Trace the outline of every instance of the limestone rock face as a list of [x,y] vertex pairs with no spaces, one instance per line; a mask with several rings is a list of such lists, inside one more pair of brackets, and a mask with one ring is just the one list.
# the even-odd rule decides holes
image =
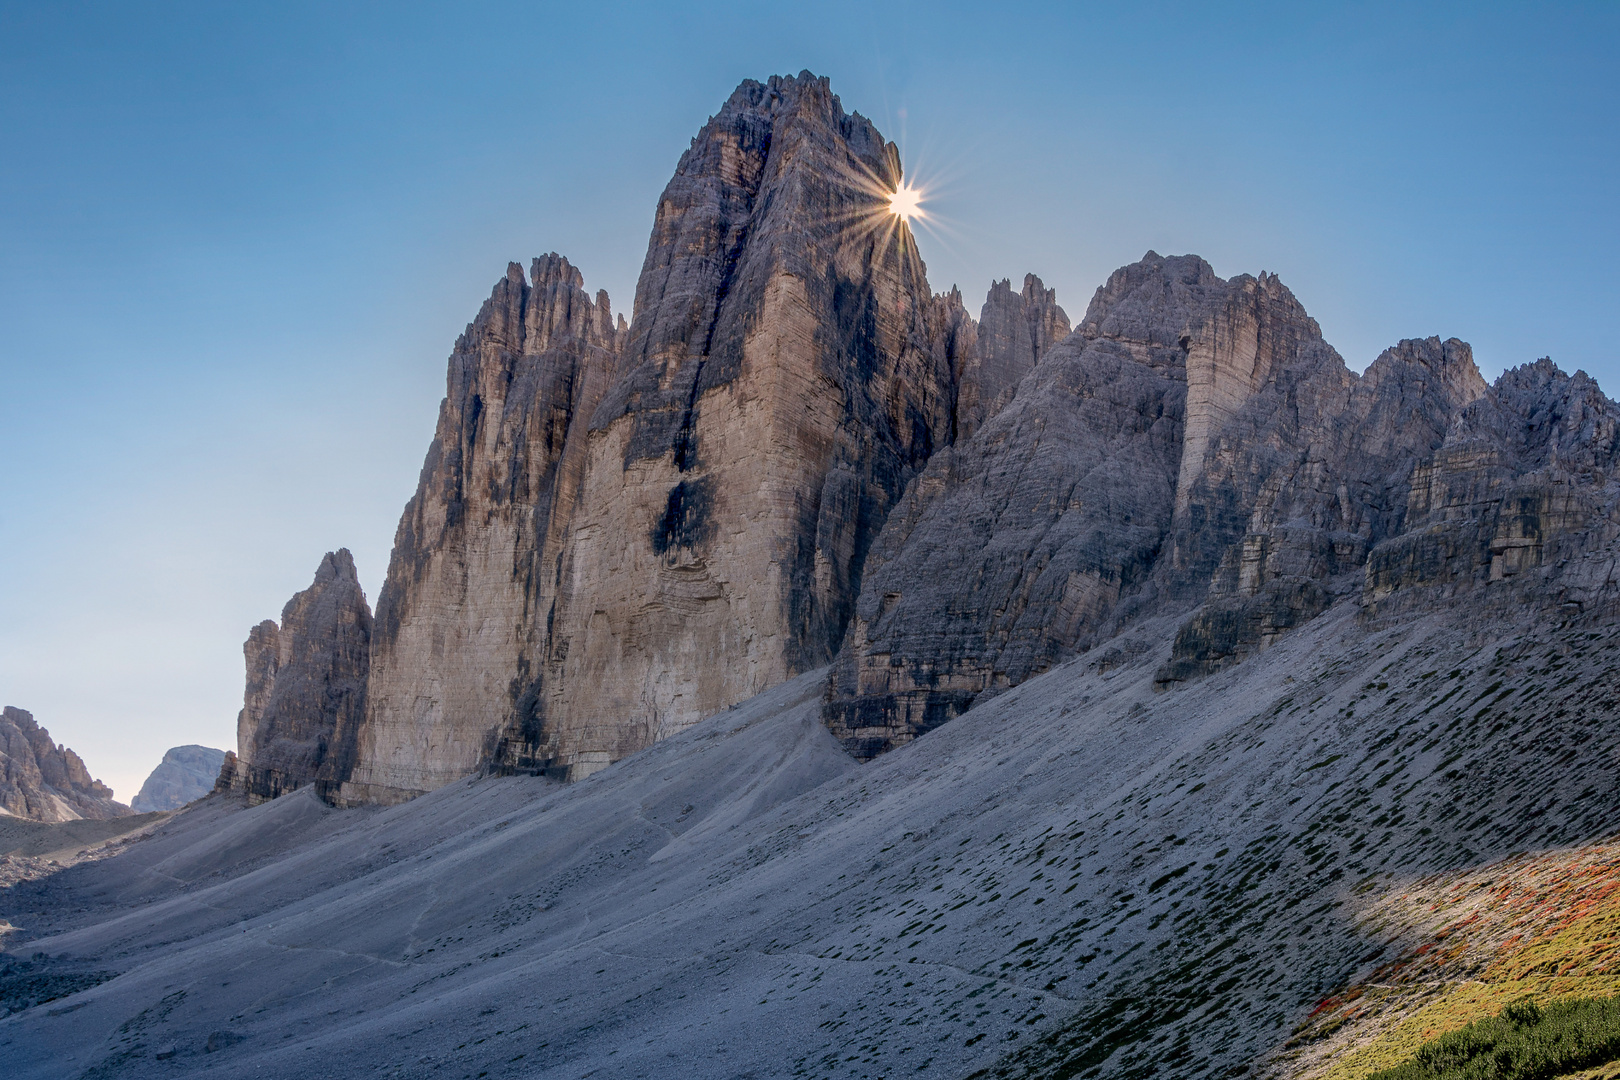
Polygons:
[[592,451],[564,567],[551,655],[503,747],[508,761],[584,774],[831,658],[842,641],[868,549],[907,481],[952,434],[955,358],[947,353],[943,322],[907,228],[887,211],[886,195],[899,181],[898,153],[863,116],[846,114],[825,81],[807,74],[744,84],[697,136],[660,200],[618,382],[592,416]]
[[1158,673],[1162,685],[1209,673],[1253,654],[1326,608],[1334,597],[1358,591],[1369,550],[1406,528],[1406,491],[1413,473],[1433,456],[1462,410],[1487,391],[1465,342],[1434,339],[1404,341],[1381,355],[1359,379],[1338,364],[1322,365],[1307,379],[1284,371],[1227,418],[1206,446],[1201,477],[1190,486],[1193,513],[1176,538],[1177,554],[1197,584],[1211,565],[1207,603],[1181,628],[1168,663]]
[[1010,279],[993,283],[977,324],[972,348],[960,350],[965,360],[960,371],[956,440],[966,440],[1010,401],[1020,380],[1053,345],[1067,337],[1071,329],[1068,316],[1056,302],[1055,290],[1046,289],[1038,276],[1027,274],[1020,293],[1012,293]]
[[624,322],[615,325],[606,293],[586,294],[581,272],[554,253],[534,260],[528,277],[513,263],[453,351],[438,425],[417,489],[401,520],[378,607],[366,719],[346,743],[349,760],[334,760],[326,772],[349,801],[392,800],[429,790],[476,769],[489,754],[492,732],[519,712],[531,710],[557,601],[563,550],[586,470],[589,442],[586,423],[615,371]]
[[1222,280],[1197,257],[1163,258],[1152,252],[1101,287],[1076,332],[1032,367],[1007,407],[972,437],[938,456],[908,492],[873,551],[850,639],[829,688],[825,717],[850,750],[863,758],[898,745],[962,712],[983,694],[1006,688],[1114,635],[1132,621],[1194,610],[1159,678],[1166,685],[1234,663],[1324,610],[1335,595],[1355,589],[1369,550],[1403,528],[1408,478],[1442,443],[1450,423],[1486,390],[1462,342],[1407,342],[1387,353],[1361,378],[1350,372],[1291,293],[1270,275]]
[[514,264],[455,348],[437,432],[416,494],[404,513],[378,609],[364,722],[338,731],[321,776],[323,794],[337,803],[397,802],[484,767],[579,777],[833,657],[844,642],[870,548],[907,483],[938,450],[1003,407],[1018,379],[1069,325],[1053,294],[1031,275],[1017,295],[1006,281],[991,289],[983,336],[956,292],[934,296],[909,231],[886,202],[901,176],[898,153],[863,116],[846,113],[825,80],[809,75],[744,83],[697,135],[660,199],[629,326],[612,318],[606,294],[586,295],[580,273],[556,254],[536,261],[528,277]]
[[1450,426],[1437,453],[1413,472],[1406,504],[1407,529],[1372,550],[1366,570],[1364,600],[1372,611],[1442,602],[1463,592],[1522,583],[1576,615],[1611,593],[1617,579],[1610,546],[1620,534],[1620,410],[1583,371],[1569,377],[1548,359],[1507,371]]
[[131,815],[132,809],[114,801],[112,789],[92,778],[80,757],[70,749],[52,742],[49,732],[37,724],[30,712],[7,705],[0,713],[0,813],[42,822],[59,822],[83,819],[102,820]]
[[[629,327],[560,255],[510,268],[452,354],[446,399],[418,490],[401,521],[375,628],[364,718],[336,722],[319,769],[323,793],[339,802],[396,802],[483,767],[580,777],[803,671],[833,662],[824,716],[848,748],[864,758],[909,740],[970,706],[1146,619],[1181,626],[1157,679],[1163,689],[1245,660],[1348,595],[1364,591],[1369,610],[1464,580],[1503,581],[1569,548],[1547,538],[1597,528],[1609,505],[1595,487],[1573,495],[1566,464],[1500,435],[1529,416],[1607,416],[1576,378],[1521,375],[1510,390],[1486,388],[1462,341],[1402,341],[1359,376],[1348,369],[1289,290],[1270,274],[1221,279],[1200,258],[1148,256],[1110,276],[1075,329],[1038,277],[995,283],[976,322],[956,291],[934,296],[906,226],[886,210],[900,173],[898,154],[865,118],[845,112],[825,81],[807,74],[744,84],[696,136],[660,199]],[[274,675],[287,629],[266,625],[249,646],[250,665]],[[257,732],[275,684],[251,675],[242,725]],[[1555,446],[1576,454],[1584,428]]]
[[325,555],[309,588],[295,595],[283,609],[280,624],[267,621],[254,627],[244,645],[247,673],[244,707],[238,717],[238,748],[226,758],[217,786],[246,794],[251,802],[269,799],[317,780],[344,757],[346,733],[357,731],[364,715],[373,619],[347,548]]
[[197,745],[189,745],[168,749],[160,763],[148,777],[130,804],[136,814],[177,809],[213,790],[225,760],[225,751]]

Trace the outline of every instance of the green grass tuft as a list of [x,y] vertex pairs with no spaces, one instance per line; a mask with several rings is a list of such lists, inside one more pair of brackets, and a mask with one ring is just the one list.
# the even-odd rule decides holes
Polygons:
[[1373,1074],[1371,1080],[1547,1080],[1620,1059],[1620,998],[1574,998],[1563,999],[1539,1008],[1529,997],[1510,1003],[1497,1016],[1485,1018],[1434,1039],[1420,1047],[1409,1062]]

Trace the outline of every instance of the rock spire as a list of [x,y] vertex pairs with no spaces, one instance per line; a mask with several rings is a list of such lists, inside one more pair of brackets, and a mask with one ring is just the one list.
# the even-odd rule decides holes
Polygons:
[[268,620],[253,628],[244,646],[247,674],[244,706],[238,717],[238,750],[226,756],[217,786],[244,794],[252,801],[267,800],[320,779],[344,773],[364,713],[373,619],[347,548],[325,554],[310,587],[294,596],[283,608],[280,624]]

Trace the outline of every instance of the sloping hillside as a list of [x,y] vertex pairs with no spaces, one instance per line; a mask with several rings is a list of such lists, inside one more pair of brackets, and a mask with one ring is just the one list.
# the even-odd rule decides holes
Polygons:
[[1540,1005],[1572,997],[1605,998],[1620,993],[1620,844],[1611,842],[1540,854],[1519,854],[1481,868],[1427,878],[1392,889],[1363,913],[1356,930],[1367,937],[1388,936],[1385,951],[1404,950],[1318,1004],[1277,1056],[1277,1072],[1327,1080],[1353,1080],[1405,1062],[1424,1043],[1528,998]]
[[1197,1076],[1255,1068],[1287,1074],[1300,1062],[1270,1057],[1335,989],[1416,947],[1373,915],[1429,875],[1472,870],[1515,852],[1560,847],[1614,829],[1620,784],[1615,630],[1484,617],[1464,598],[1443,615],[1373,622],[1344,602],[1244,664],[1162,693],[1153,688],[1176,625],[1154,620],[864,766],[849,760],[819,721],[821,673],[811,672],[569,787],[537,776],[467,780],[390,810],[332,811],[304,792],[240,812],[216,798],[183,813],[130,853],[0,894],[0,912],[21,928],[13,953],[44,953],[62,978],[91,967],[118,977],[0,1021],[0,1048],[10,1076],[351,1075],[585,1076]]

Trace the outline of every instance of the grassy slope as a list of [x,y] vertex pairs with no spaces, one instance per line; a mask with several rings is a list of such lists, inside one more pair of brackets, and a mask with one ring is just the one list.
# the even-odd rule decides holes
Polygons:
[[1574,995],[1598,997],[1620,993],[1620,843],[1605,843],[1545,854],[1520,856],[1474,870],[1419,882],[1375,906],[1364,918],[1360,931],[1412,942],[1400,957],[1324,1000],[1301,1026],[1279,1059],[1295,1062],[1302,1076],[1334,1080],[1357,1080],[1407,1060],[1424,1042],[1500,1011],[1507,1003],[1528,995],[1541,1004]]

